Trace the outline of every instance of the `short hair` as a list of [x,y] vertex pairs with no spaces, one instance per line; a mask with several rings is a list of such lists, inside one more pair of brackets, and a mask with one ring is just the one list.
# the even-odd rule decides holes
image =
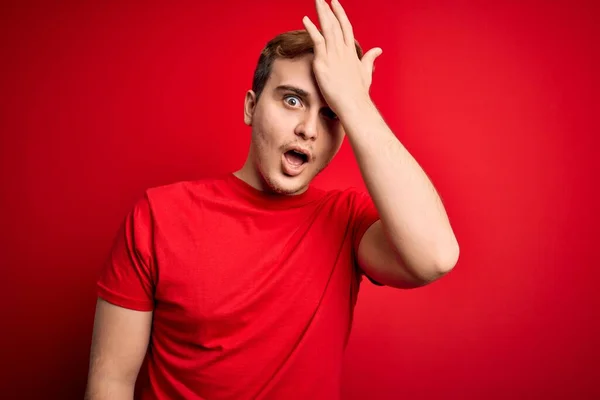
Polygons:
[[[274,61],[279,58],[287,59],[291,59],[302,56],[306,54],[314,54],[314,45],[312,39],[306,30],[292,30],[278,35],[269,41],[263,49],[260,55],[254,74],[252,88],[256,95],[257,101],[262,92],[271,73]],[[358,41],[355,40],[355,46],[359,60],[363,55],[363,51]]]

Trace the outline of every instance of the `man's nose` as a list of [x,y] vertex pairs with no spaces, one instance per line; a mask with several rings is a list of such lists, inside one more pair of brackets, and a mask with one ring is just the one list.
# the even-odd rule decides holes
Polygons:
[[306,115],[299,123],[296,128],[295,133],[300,136],[305,140],[311,140],[313,141],[317,139],[318,135],[319,126],[318,115]]

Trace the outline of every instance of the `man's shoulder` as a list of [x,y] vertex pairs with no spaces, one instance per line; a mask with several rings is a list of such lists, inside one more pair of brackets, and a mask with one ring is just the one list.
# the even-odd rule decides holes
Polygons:
[[374,204],[367,190],[356,186],[349,186],[342,188],[324,189],[319,208],[326,217],[332,219],[340,218],[348,221],[352,221],[365,213],[375,209]]
[[181,211],[187,208],[192,208],[196,205],[219,196],[223,194],[223,189],[226,185],[225,177],[220,176],[207,177],[191,180],[181,180],[150,186],[146,188],[140,202],[143,203],[144,207],[148,207],[155,212],[162,210],[171,213],[176,210]]
[[209,193],[217,190],[225,184],[225,176],[214,176],[212,177],[205,177],[192,180],[180,180],[158,185],[151,186],[146,189],[146,195],[153,199],[162,200],[171,200],[183,197],[202,195],[204,193]]
[[347,186],[349,187],[341,188],[321,189],[325,195],[323,197],[328,199],[332,201],[350,205],[358,201],[364,200],[370,198],[368,192],[356,186]]

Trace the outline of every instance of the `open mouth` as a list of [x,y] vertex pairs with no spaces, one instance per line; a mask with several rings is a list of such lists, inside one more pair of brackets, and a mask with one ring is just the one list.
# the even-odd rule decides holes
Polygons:
[[292,165],[297,167],[301,166],[308,161],[308,156],[305,154],[301,152],[294,150],[290,150],[285,153],[285,157],[288,162]]
[[310,155],[297,150],[289,150],[282,154],[282,165],[283,173],[288,176],[292,177],[300,175],[309,163],[310,159]]

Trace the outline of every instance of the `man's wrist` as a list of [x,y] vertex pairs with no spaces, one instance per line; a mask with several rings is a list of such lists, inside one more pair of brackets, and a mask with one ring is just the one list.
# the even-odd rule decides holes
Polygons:
[[382,119],[376,106],[369,96],[364,98],[361,98],[350,101],[345,106],[341,108],[341,112],[338,116],[347,133],[351,134],[354,130],[366,125],[368,126],[376,123]]

